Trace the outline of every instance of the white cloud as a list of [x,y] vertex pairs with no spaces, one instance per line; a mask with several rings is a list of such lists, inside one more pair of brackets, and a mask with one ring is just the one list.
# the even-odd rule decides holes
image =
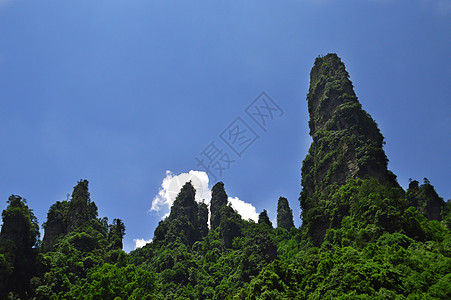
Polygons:
[[140,248],[153,241],[151,240],[153,239],[148,240],[140,239],[133,239],[133,240],[135,243],[135,251],[138,248]]
[[256,211],[256,209],[252,204],[244,202],[237,197],[230,197],[229,196],[228,201],[232,207],[233,208],[239,213],[244,220],[248,220],[251,219],[255,221],[256,223],[258,220],[258,215]]
[[181,189],[186,182],[191,181],[196,191],[195,201],[199,203],[204,202],[208,205],[211,199],[211,192],[208,186],[209,182],[208,176],[205,172],[192,170],[187,173],[182,173],[178,175],[174,175],[171,171],[166,171],[166,176],[163,180],[158,194],[154,197],[150,211],[163,212],[165,213],[162,218],[164,218],[168,216],[171,207]]

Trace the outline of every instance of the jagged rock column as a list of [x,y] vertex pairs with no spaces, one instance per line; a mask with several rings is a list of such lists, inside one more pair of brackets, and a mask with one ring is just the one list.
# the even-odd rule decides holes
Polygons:
[[303,227],[316,245],[320,245],[330,224],[328,217],[322,214],[320,209],[328,199],[329,195],[340,186],[346,183],[349,178],[362,178],[371,177],[375,178],[382,184],[390,186],[398,186],[395,176],[387,168],[388,160],[383,150],[384,139],[375,122],[368,113],[363,110],[358,100],[344,65],[336,54],[330,54],[316,59],[310,74],[310,86],[308,95],[309,127],[313,141],[302,166],[302,189],[300,200],[302,211]]

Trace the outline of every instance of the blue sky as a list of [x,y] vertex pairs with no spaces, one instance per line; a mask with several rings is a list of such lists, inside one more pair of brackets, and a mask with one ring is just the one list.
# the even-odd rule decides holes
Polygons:
[[[98,205],[100,217],[122,218],[126,225],[125,249],[134,249],[136,239],[149,240],[164,211],[149,211],[166,178],[193,170],[202,171],[195,159],[212,142],[230,152],[219,136],[238,116],[260,137],[241,154],[221,176],[229,196],[254,205],[257,213],[266,208],[274,220],[278,196],[287,196],[295,216],[295,223],[299,225],[300,168],[310,143],[306,97],[310,70],[316,56],[336,52],[345,63],[363,107],[374,117],[386,139],[385,150],[390,160],[389,167],[396,174],[401,185],[406,188],[409,177],[419,180],[427,176],[445,200],[451,198],[449,179],[451,144],[451,0],[313,1],[143,1],[0,1],[0,200],[0,209],[5,209],[8,195],[17,194],[27,198],[41,225],[45,220],[49,206],[58,200],[63,200],[79,179],[89,179],[92,200]],[[283,115],[270,120],[264,132],[244,111],[263,90],[283,111]],[[210,177],[209,188],[215,182]]]

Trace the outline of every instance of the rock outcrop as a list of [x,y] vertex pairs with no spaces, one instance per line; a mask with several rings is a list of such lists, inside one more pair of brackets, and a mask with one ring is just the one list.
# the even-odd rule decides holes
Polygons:
[[51,250],[53,244],[57,239],[59,237],[75,230],[80,227],[88,225],[98,217],[98,209],[95,203],[90,198],[90,194],[88,188],[89,182],[86,180],[80,180],[74,188],[70,201],[58,201],[50,207],[44,227],[45,231],[43,241],[46,249]]
[[68,201],[58,201],[51,206],[47,215],[47,221],[44,225],[45,231],[43,241],[47,249],[51,249],[52,243],[60,236],[67,233],[68,227],[66,217],[68,210]]
[[283,228],[289,230],[293,227],[294,227],[293,215],[287,199],[283,197],[280,197],[278,201],[277,210],[277,227]]
[[316,59],[310,74],[310,89],[307,97],[308,103],[310,134],[313,140],[308,154],[302,164],[302,189],[300,200],[302,211],[303,223],[316,245],[321,244],[325,234],[330,225],[330,221],[327,217],[322,215],[320,209],[332,191],[343,185],[351,178],[376,178],[380,184],[393,187],[399,187],[394,174],[387,169],[388,160],[383,149],[384,139],[375,122],[368,113],[363,110],[357,98],[347,72],[343,63],[336,54],[330,54]]
[[228,197],[226,191],[225,193],[224,185],[222,182],[218,182],[213,186],[212,191],[212,195],[210,207],[211,216],[210,219],[210,223],[211,229],[215,229],[218,228],[221,222],[221,215],[222,217],[221,210],[222,208],[227,205]]

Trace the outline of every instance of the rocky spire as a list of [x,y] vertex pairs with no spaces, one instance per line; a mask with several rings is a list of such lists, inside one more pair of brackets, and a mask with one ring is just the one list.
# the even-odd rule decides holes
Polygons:
[[208,232],[207,222],[208,210],[205,204],[198,204],[195,200],[195,190],[191,182],[187,182],[182,188],[171,208],[171,211],[169,217],[159,223],[154,235],[154,241],[161,241],[167,244],[179,240],[183,243],[190,246],[205,236]]
[[80,227],[88,225],[98,217],[98,209],[95,203],[91,201],[88,187],[89,183],[88,180],[80,180],[74,188],[71,199],[70,201],[58,201],[51,206],[47,215],[47,221],[43,224],[45,231],[43,241],[47,250],[51,250],[52,243],[56,240],[57,237],[72,231]]
[[[303,162],[302,171],[302,190],[300,199],[303,219],[303,224],[310,221],[316,214],[320,215],[317,210],[320,202],[326,199],[331,190],[344,184],[351,178],[376,178],[382,185],[399,187],[395,175],[386,168],[388,160],[383,149],[384,139],[375,122],[368,113],[363,110],[353,89],[352,83],[341,59],[335,54],[330,54],[316,59],[310,74],[310,86],[307,98],[308,104],[310,134],[313,140],[308,154]],[[314,228],[309,229],[317,244],[321,242],[330,222],[326,219],[322,222],[316,223]]]
[[18,294],[21,299],[30,298],[28,293],[31,291],[30,280],[35,274],[36,270],[36,260],[38,252],[35,246],[39,238],[39,226],[37,220],[32,211],[26,204],[26,200],[21,197],[16,195],[11,195],[8,200],[8,206],[2,213],[2,218],[3,222],[0,233],[0,257],[1,261],[0,274],[0,299],[8,299],[7,293],[12,291]]
[[259,215],[258,220],[258,224],[265,224],[270,226],[271,227],[272,227],[272,223],[269,218],[266,209],[264,209]]
[[292,211],[289,205],[288,200],[284,197],[280,197],[278,201],[277,210],[277,227],[283,228],[289,230],[293,227],[294,227],[293,216]]
[[224,188],[224,184],[222,182],[218,182],[213,186],[212,191],[211,205],[210,206],[211,216],[210,221],[211,229],[215,229],[220,226],[221,218],[221,209],[222,207],[227,205],[227,201],[228,197],[226,193]]

